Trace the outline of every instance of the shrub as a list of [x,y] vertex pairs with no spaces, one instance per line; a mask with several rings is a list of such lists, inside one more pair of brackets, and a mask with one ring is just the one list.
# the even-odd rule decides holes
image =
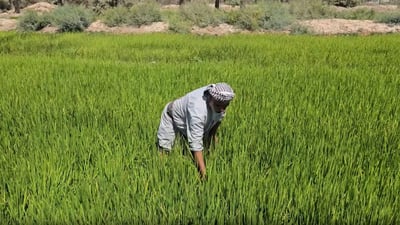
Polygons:
[[350,19],[369,20],[374,18],[375,16],[375,11],[371,9],[363,8],[357,8],[359,9],[351,10],[347,10],[341,11],[334,13],[334,17],[337,18]]
[[237,6],[241,5],[240,4],[241,0],[225,0],[224,3],[228,5]]
[[85,8],[81,6],[66,5],[61,7],[56,8],[52,13],[54,25],[58,27],[59,31],[64,32],[73,32],[82,31],[89,26],[93,19],[93,15],[90,11]]
[[122,25],[122,24],[126,24],[128,21],[129,14],[129,10],[125,7],[115,7],[117,8],[112,8],[105,10],[103,16],[102,15],[105,24],[108,26],[112,27]]
[[234,25],[242,29],[250,30],[252,31],[260,29],[260,28],[265,29],[280,30],[290,25],[294,20],[293,16],[290,15],[288,7],[285,5],[277,3],[271,3],[267,5],[263,4],[249,5],[244,8],[237,10],[231,11],[226,13],[225,19],[226,23]]
[[36,31],[40,30],[50,24],[51,24],[51,20],[48,14],[42,14],[42,15],[34,11],[28,10],[18,19],[18,30],[25,31]]
[[290,14],[294,15],[297,19],[311,19],[322,18],[327,16],[331,14],[331,10],[324,3],[319,0],[313,0],[305,1],[307,0],[303,0],[301,1],[291,1],[289,5],[289,10]]
[[189,33],[191,29],[192,24],[190,21],[186,20],[184,20],[180,14],[171,14],[168,19],[169,26],[169,30],[170,30],[176,33]]
[[308,34],[312,33],[309,29],[309,28],[305,26],[298,23],[293,23],[290,27],[290,33],[293,34],[298,34],[296,35],[304,34]]
[[142,2],[135,5],[129,10],[130,15],[128,20],[128,24],[138,26],[147,25],[152,23],[161,21],[161,12],[160,5],[155,2],[152,1],[148,2]]
[[385,23],[387,24],[391,24],[395,25],[396,24],[400,24],[400,12],[390,12],[392,13],[387,13],[379,15],[378,15],[376,20],[379,22]]
[[240,10],[233,10],[225,12],[223,19],[225,23],[232,24],[230,25],[235,25],[235,24],[238,19],[240,15]]
[[295,20],[289,12],[289,9],[282,4],[277,3],[279,4],[274,3],[276,4],[272,4],[263,7],[265,10],[263,14],[259,19],[260,27],[264,29],[280,30],[285,28],[291,24]]
[[183,18],[190,21],[194,24],[200,27],[205,27],[209,25],[215,26],[221,23],[223,20],[222,12],[208,5],[207,2],[199,0],[200,1],[195,1],[185,4],[180,8],[180,12]]
[[259,29],[260,27],[259,22],[264,13],[262,8],[261,8],[256,5],[250,5],[246,7],[236,11],[231,11],[227,13],[226,22],[235,26],[239,27],[239,28],[253,31]]

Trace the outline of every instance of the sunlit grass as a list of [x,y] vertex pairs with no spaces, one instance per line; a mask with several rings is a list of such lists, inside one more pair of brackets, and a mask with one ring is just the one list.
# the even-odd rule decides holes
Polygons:
[[[399,224],[400,168],[399,112],[400,98],[400,40],[398,35],[358,37],[354,36],[343,37],[237,35],[218,37],[166,34],[137,35],[69,34],[20,34],[9,32],[0,34],[0,223],[11,224],[69,223],[100,224],[140,223],[153,224],[250,224],[300,224]],[[189,156],[181,154],[181,145],[175,146],[172,156],[160,158],[154,147],[156,133],[161,111],[167,102],[197,87],[219,81],[229,82],[237,94],[220,129],[220,144],[206,156],[208,178],[207,182],[201,182]]]

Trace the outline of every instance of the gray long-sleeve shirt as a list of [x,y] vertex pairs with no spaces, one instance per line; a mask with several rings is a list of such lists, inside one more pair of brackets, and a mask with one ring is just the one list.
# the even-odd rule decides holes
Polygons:
[[208,106],[207,102],[207,98],[204,94],[208,86],[204,86],[191,92],[180,98],[176,99],[173,103],[172,109],[172,113],[174,121],[176,127],[181,133],[187,137],[189,145],[190,150],[195,151],[199,151],[203,150],[203,137],[208,134],[213,126],[218,122],[222,120],[226,113],[216,113]]

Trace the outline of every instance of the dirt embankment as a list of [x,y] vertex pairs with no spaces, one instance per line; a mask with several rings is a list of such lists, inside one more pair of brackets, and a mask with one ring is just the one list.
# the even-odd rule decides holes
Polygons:
[[[317,19],[313,20],[298,21],[300,25],[305,27],[311,32],[315,34],[327,35],[344,34],[360,34],[365,35],[369,34],[390,33],[396,33],[400,32],[400,25],[392,26],[382,23],[378,23],[368,20],[356,20],[334,19]],[[109,27],[100,21],[99,20],[92,23],[86,30],[86,32],[99,32],[122,33],[138,33],[161,32],[168,32],[168,24],[164,22],[159,22],[146,26],[141,26],[140,28],[128,26],[114,27]],[[213,27],[210,26],[205,28],[193,27],[191,32],[195,34],[221,35],[235,33],[248,33],[248,31],[244,31],[227,24],[220,24],[219,26]],[[16,14],[10,11],[11,12],[0,13],[0,31],[9,31],[17,29],[17,20],[20,14]],[[40,2],[27,7],[21,11],[34,10],[38,12],[47,12],[52,10],[57,6],[44,2]],[[358,7],[370,8],[378,12],[396,10],[398,6],[388,5],[367,5]],[[53,27],[47,27],[40,31],[43,32],[55,32],[58,30]],[[165,8],[178,7],[176,6],[165,6]],[[339,10],[347,10],[345,9],[336,9]],[[284,31],[287,33],[290,31]],[[227,6],[222,6],[226,8]]]

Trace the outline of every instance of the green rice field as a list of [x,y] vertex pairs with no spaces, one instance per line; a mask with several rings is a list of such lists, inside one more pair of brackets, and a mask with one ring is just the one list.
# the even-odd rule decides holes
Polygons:
[[[396,34],[364,36],[253,35],[201,36],[178,34],[117,35],[80,33],[70,34],[38,34],[3,32],[0,36],[0,224],[274,224],[400,224],[400,36]],[[218,82],[227,82],[234,88],[236,95],[219,130],[219,144],[206,153],[207,181],[202,181],[189,155],[181,153],[185,145],[178,141],[170,155],[161,158],[154,145],[161,112],[167,102],[201,86]]]

